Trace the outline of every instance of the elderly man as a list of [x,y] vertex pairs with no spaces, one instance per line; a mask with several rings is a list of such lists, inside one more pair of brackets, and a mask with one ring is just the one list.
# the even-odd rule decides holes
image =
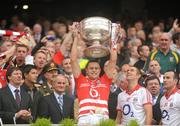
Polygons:
[[52,82],[55,75],[56,76],[58,73],[58,68],[57,64],[53,63],[55,62],[51,62],[47,64],[46,64],[44,68],[43,69],[42,74],[43,72],[43,82],[41,82],[42,85],[39,90],[44,96],[47,95],[48,95],[53,92]]
[[74,103],[73,99],[66,94],[65,91],[67,84],[68,80],[67,79],[64,75],[59,75],[61,74],[54,76],[52,84],[54,90],[52,94],[49,95],[42,98],[39,104],[39,112],[38,112],[40,117],[50,118],[53,123],[55,124],[59,123],[62,119],[66,118],[70,118],[73,119],[74,117],[74,113],[73,106],[74,108]]
[[114,84],[111,84],[111,88],[108,101],[108,102],[109,118],[112,119],[114,119],[115,121],[117,114],[116,108],[117,106],[117,102],[118,94],[125,90],[127,88],[128,84],[128,82],[126,78],[126,74],[122,72],[119,72],[117,75],[116,79]]
[[178,72],[180,72],[180,57],[177,52],[172,51],[170,48],[170,46],[172,41],[170,36],[169,33],[162,33],[160,37],[160,40],[159,49],[153,51],[148,58],[144,68],[145,72],[146,71],[148,70],[149,62],[152,60],[157,60],[159,63],[161,67],[161,74],[164,74],[166,71],[171,70]]

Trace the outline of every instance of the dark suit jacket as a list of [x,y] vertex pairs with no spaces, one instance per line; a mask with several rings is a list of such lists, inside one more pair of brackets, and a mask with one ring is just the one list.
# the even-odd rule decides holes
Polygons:
[[110,119],[114,119],[115,121],[117,114],[117,109],[116,111],[117,103],[118,94],[122,92],[120,88],[117,88],[115,92],[111,93],[113,92],[110,92],[109,97],[108,103],[109,117]]
[[71,98],[67,95],[63,95],[63,114],[61,111],[58,103],[55,96],[54,97],[54,93],[50,94],[52,95],[45,96],[41,99],[38,107],[38,115],[41,117],[50,118],[52,122],[52,123],[57,124],[63,119],[66,118],[72,118],[73,120],[74,116],[74,102],[72,98]]
[[157,123],[153,125],[158,125],[160,122],[162,115],[161,114],[160,105],[160,101],[163,95],[161,93],[158,97],[157,102],[156,100],[156,104],[153,105],[153,118]]
[[[31,99],[32,101],[31,112],[33,113],[31,113],[33,117],[33,121],[35,121],[37,117],[37,109],[39,102],[39,101],[43,95],[34,87],[33,90],[33,99]],[[28,93],[29,89],[28,88],[24,83],[21,87],[24,91]]]
[[[14,122],[13,123],[13,118],[17,112],[23,109],[24,109],[28,110],[31,106],[31,100],[30,96],[26,92],[21,89],[20,93],[21,97],[21,99],[20,108],[17,104],[9,87],[7,86],[4,88],[0,89],[0,117],[1,117],[4,124],[13,124]],[[17,124],[29,123],[27,121],[20,118],[19,117],[16,121]]]

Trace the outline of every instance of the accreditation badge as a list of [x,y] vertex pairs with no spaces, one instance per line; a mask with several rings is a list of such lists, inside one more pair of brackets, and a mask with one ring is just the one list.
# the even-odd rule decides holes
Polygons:
[[170,57],[169,60],[170,62],[174,62],[174,57]]

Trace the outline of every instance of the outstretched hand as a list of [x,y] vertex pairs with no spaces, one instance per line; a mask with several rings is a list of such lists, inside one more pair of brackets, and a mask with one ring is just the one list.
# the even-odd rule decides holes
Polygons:
[[78,37],[79,39],[80,35],[79,37],[80,33],[80,26],[79,22],[73,22],[72,26],[71,27],[71,31],[73,34],[73,38]]
[[178,21],[178,19],[175,19],[173,23],[173,28],[176,32],[176,30],[179,26]]

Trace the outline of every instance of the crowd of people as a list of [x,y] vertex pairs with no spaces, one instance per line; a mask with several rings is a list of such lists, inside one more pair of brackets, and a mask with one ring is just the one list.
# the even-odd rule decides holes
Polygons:
[[1,35],[0,48],[0,118],[4,124],[10,124],[14,123],[21,124],[27,124],[39,118],[50,118],[51,122],[55,124],[66,118],[76,119],[79,126],[90,125],[96,125],[102,120],[111,119],[115,120],[118,124],[127,125],[131,120],[135,120],[141,125],[165,125],[180,126],[180,94],[179,89],[180,87],[180,28],[178,23],[178,19],[173,20],[169,20],[168,24],[164,21],[154,22],[151,20],[146,21],[138,20],[130,24],[124,24],[124,22],[116,21],[121,23],[121,27],[119,30],[121,37],[117,40],[115,49],[111,44],[111,40],[109,40],[109,45],[110,55],[99,58],[86,57],[84,51],[88,46],[74,25],[71,20],[62,20],[58,19],[53,22],[46,20],[36,23],[31,27],[27,25],[16,16],[13,16],[11,25],[7,25],[7,20],[0,20],[0,30],[9,30],[26,33],[19,36],[8,35]]

